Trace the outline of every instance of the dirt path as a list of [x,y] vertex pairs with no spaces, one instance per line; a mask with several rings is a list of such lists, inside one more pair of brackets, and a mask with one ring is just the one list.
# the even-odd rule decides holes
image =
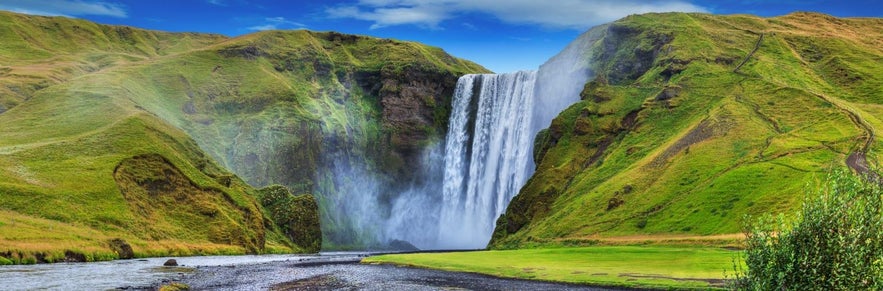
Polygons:
[[875,140],[875,133],[873,127],[857,113],[826,96],[816,93],[812,93],[826,102],[831,104],[846,114],[852,122],[861,130],[865,132],[862,137],[864,141],[860,146],[847,156],[846,161],[847,166],[857,173],[865,177],[870,181],[883,184],[883,178],[869,167],[867,160],[867,155],[871,146]]
[[760,47],[764,38],[764,33],[760,33],[757,41],[753,49],[733,71],[733,72],[738,73],[740,68],[747,63]]

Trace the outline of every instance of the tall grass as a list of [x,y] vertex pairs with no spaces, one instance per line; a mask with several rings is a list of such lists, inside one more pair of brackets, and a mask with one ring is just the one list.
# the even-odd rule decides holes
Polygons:
[[841,169],[831,173],[821,185],[808,192],[800,212],[791,222],[781,216],[777,217],[765,216],[746,227],[745,271],[738,267],[734,289],[758,290],[883,290],[883,204],[883,192],[880,185]]

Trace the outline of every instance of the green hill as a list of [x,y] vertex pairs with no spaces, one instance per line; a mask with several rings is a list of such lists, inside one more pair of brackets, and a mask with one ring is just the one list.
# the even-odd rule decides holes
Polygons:
[[[478,65],[455,58],[440,49],[409,42],[340,34],[303,31],[271,31],[231,38],[218,35],[156,32],[58,17],[27,16],[0,11],[0,256],[15,262],[55,261],[76,258],[81,253],[89,260],[126,257],[117,237],[130,245],[136,256],[317,251],[322,241],[319,231],[318,205],[331,205],[336,193],[326,186],[333,173],[320,162],[330,152],[362,157],[365,163],[391,175],[408,172],[408,160],[415,158],[415,149],[445,132],[451,91],[460,73],[487,71]],[[322,217],[323,228],[345,234],[346,222],[334,225],[336,217]],[[255,189],[280,183],[300,196],[278,187]],[[324,243],[335,243],[333,236]]]
[[849,166],[857,170],[879,167],[877,154],[883,147],[875,141],[877,129],[883,128],[883,38],[881,19],[841,19],[815,13],[796,13],[768,19],[745,15],[721,16],[699,14],[672,13],[636,15],[596,28],[604,37],[587,47],[595,77],[584,88],[581,101],[562,112],[536,140],[537,171],[499,219],[490,247],[499,248],[598,243],[613,237],[628,236],[634,241],[709,235],[737,234],[745,214],[792,213],[800,201],[807,183],[835,167]]

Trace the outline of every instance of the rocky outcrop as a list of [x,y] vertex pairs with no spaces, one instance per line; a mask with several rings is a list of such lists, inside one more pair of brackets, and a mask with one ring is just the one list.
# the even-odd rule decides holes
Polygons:
[[[611,84],[618,84],[636,79],[653,67],[656,60],[662,51],[663,46],[672,41],[673,37],[667,33],[642,29],[638,27],[614,22],[608,26],[606,34],[601,43],[595,59],[601,72],[605,72],[604,76]],[[631,49],[624,50],[624,46]]]
[[355,80],[361,87],[374,89],[379,83],[380,87],[369,93],[379,97],[381,110],[382,125],[387,135],[384,142],[391,152],[380,154],[395,161],[384,161],[385,169],[388,173],[409,181],[412,173],[418,173],[420,152],[430,140],[442,138],[446,133],[451,107],[451,100],[458,76],[449,71],[441,71],[434,68],[417,64],[406,66],[398,70],[385,68],[378,72],[363,72],[360,79]]

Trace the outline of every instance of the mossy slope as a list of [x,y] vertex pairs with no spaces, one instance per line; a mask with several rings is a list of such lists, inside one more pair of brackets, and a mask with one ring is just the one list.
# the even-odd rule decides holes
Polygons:
[[[883,126],[883,79],[878,72],[883,70],[882,19],[840,19],[815,13],[796,13],[770,19],[744,15],[720,16],[701,14],[668,13],[631,16],[599,28],[606,35],[591,46],[592,68],[597,76],[585,86],[581,101],[562,112],[536,140],[537,171],[499,220],[490,247],[499,248],[589,243],[599,238],[624,235],[634,236],[666,234],[703,235],[737,233],[744,214],[790,213],[799,202],[807,182],[833,167],[844,167],[849,154],[867,151],[868,164],[876,165],[881,144],[874,142],[874,132]],[[744,65],[735,70],[750,55]]]

